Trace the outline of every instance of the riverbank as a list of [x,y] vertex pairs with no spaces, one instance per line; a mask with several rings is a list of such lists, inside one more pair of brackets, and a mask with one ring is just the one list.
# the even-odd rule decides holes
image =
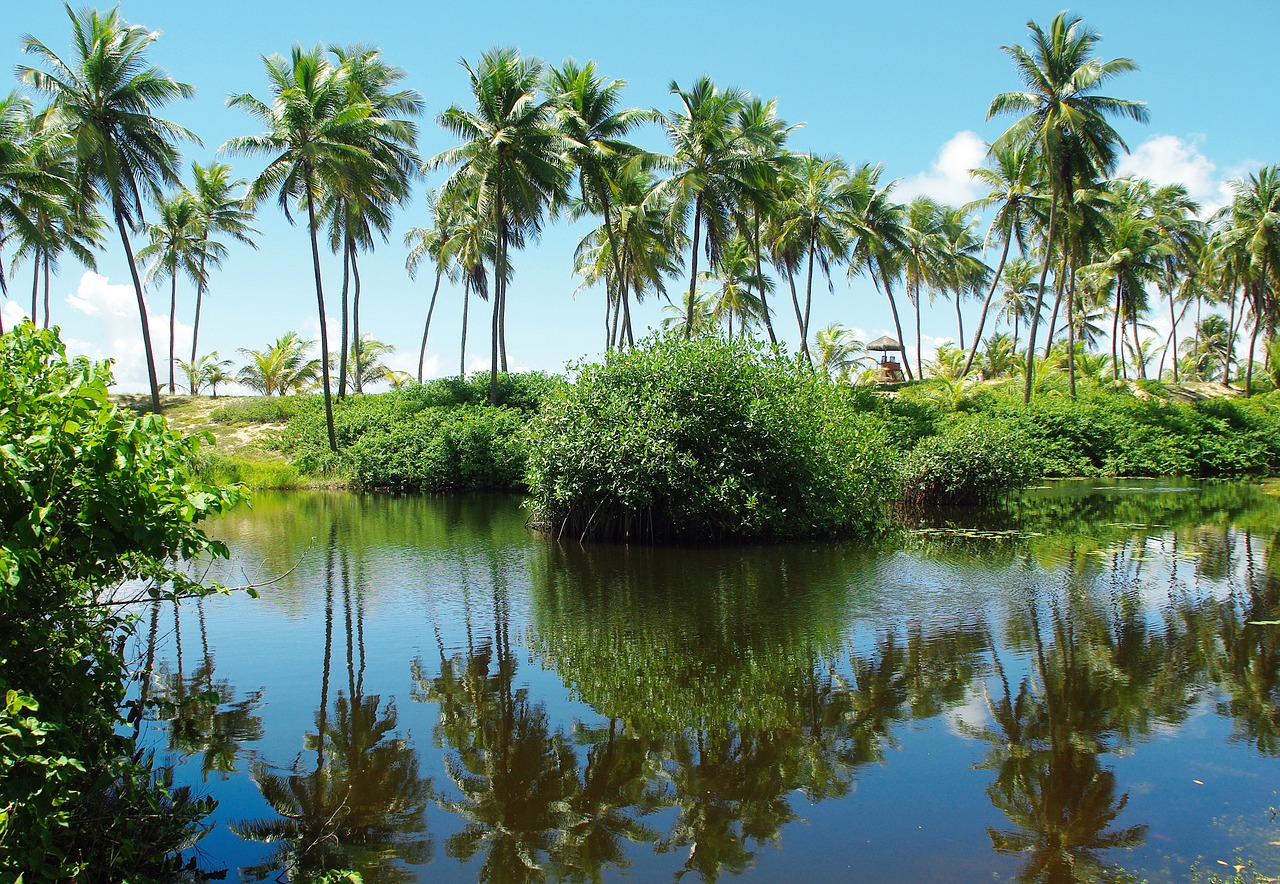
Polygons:
[[[883,448],[886,468],[915,483],[899,488],[909,498],[963,502],[1043,477],[1215,477],[1276,475],[1280,468],[1280,391],[1243,399],[1232,389],[1195,385],[1082,383],[1078,399],[1049,393],[1025,406],[1010,383],[965,383],[934,380],[900,386],[892,391],[832,383],[833,403],[873,428],[877,459]],[[497,407],[487,404],[487,375],[431,381],[384,393],[351,396],[334,402],[339,451],[328,450],[320,397],[166,397],[165,415],[171,425],[185,433],[210,433],[215,443],[201,455],[200,473],[213,482],[241,482],[253,489],[345,488],[402,492],[527,491],[531,432],[547,398],[574,387],[567,378],[542,374],[504,375]],[[612,430],[597,429],[601,447],[635,432],[642,408],[637,402],[611,416]],[[1001,452],[1017,452],[1026,462],[1009,471]]]

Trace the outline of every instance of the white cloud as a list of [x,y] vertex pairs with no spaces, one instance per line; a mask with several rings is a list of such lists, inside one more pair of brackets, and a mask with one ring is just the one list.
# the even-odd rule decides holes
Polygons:
[[980,197],[981,191],[969,171],[981,166],[987,154],[988,145],[972,131],[965,130],[957,133],[944,144],[928,170],[905,178],[895,191],[895,198],[905,202],[923,194],[945,204],[960,205]]
[[24,319],[29,317],[28,312],[24,310],[20,303],[14,300],[4,300],[0,307],[0,315],[3,319],[4,330],[9,330],[20,323]]
[[[66,297],[67,304],[75,310],[100,322],[100,347],[74,339],[67,340],[68,354],[83,355],[93,359],[110,358],[114,361],[113,372],[117,388],[125,392],[145,392],[149,385],[136,298],[132,285],[111,284],[108,278],[87,270],[82,276],[75,292]],[[168,376],[169,316],[153,311],[148,304],[148,318],[157,378],[162,386],[166,384]],[[179,358],[189,353],[192,331],[190,326],[179,321],[175,328],[175,355]],[[181,381],[180,372],[175,371],[176,380]]]
[[1202,204],[1202,215],[1207,216],[1230,200],[1232,194],[1228,176],[1219,172],[1217,165],[1201,151],[1203,136],[1194,136],[1188,139],[1173,135],[1156,135],[1140,144],[1130,153],[1122,157],[1117,167],[1117,176],[1146,177],[1157,185],[1182,184],[1187,190],[1189,195]]

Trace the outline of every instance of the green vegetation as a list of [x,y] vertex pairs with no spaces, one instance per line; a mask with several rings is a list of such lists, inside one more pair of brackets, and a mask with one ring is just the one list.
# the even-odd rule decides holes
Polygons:
[[278,446],[304,474],[332,482],[349,482],[359,488],[418,491],[518,490],[523,487],[526,453],[524,427],[546,391],[558,383],[554,378],[538,373],[500,375],[497,406],[486,405],[490,387],[479,374],[467,380],[447,379],[417,384],[379,395],[348,398],[334,402],[335,434],[339,447],[336,453],[328,449],[322,413],[315,397],[298,400],[297,411],[279,438]]
[[[0,817],[0,871],[29,880],[63,880],[90,873],[94,880],[170,880],[180,865],[179,852],[201,835],[199,823],[212,804],[176,787],[140,753],[134,739],[119,733],[127,673],[123,642],[134,626],[124,607],[133,600],[195,596],[209,591],[178,570],[178,562],[204,555],[227,555],[224,545],[205,537],[196,524],[235,505],[241,492],[201,483],[190,474],[201,440],[177,435],[157,416],[128,417],[107,400],[110,373],[105,365],[67,359],[56,334],[24,324],[0,338],[0,439],[0,553]],[[136,700],[128,706],[129,721],[139,721],[143,710]]]
[[1028,441],[1015,425],[994,423],[979,417],[952,422],[940,433],[923,439],[904,457],[900,470],[901,496],[906,504],[964,505],[993,502],[1013,491],[1021,490],[1037,478],[1041,471],[1039,459],[1027,446]]
[[805,365],[747,342],[671,335],[599,365],[583,366],[576,381],[549,397],[530,429],[528,483],[535,520],[552,533],[581,537],[662,540],[775,539],[867,533],[880,525],[882,499],[888,494],[892,469],[880,425],[855,412],[841,391]]

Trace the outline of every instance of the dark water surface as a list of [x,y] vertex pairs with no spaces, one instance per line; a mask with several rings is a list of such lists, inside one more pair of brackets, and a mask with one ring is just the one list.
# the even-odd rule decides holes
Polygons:
[[886,542],[672,550],[558,544],[526,530],[518,500],[503,497],[398,498],[327,494],[258,495],[255,505],[213,524],[234,552],[207,575],[234,585],[285,574],[253,600],[242,594],[143,611],[142,637],[155,636],[151,694],[162,701],[148,736],[177,763],[177,781],[194,784],[221,802],[201,847],[207,868],[228,868],[228,880],[312,880],[327,869],[356,869],[367,882],[754,878],[775,881],[1093,880],[1121,869],[1152,880],[1186,880],[1193,862],[1216,873],[1239,858],[1280,869],[1280,826],[1268,809],[1280,803],[1280,627],[1249,623],[1280,618],[1280,501],[1257,486],[1053,483],[997,514],[933,513]]

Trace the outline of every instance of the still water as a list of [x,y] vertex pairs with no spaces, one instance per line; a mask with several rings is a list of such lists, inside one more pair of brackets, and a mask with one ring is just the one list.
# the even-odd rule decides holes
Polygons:
[[357,870],[366,882],[717,879],[860,881],[1095,880],[1121,871],[1151,880],[1186,880],[1193,864],[1215,873],[1240,859],[1280,870],[1280,765],[1280,626],[1251,623],[1280,618],[1280,498],[1243,484],[1059,483],[1030,492],[1001,512],[921,514],[884,542],[666,550],[556,543],[529,531],[514,497],[403,498],[314,493],[267,496],[212,525],[234,554],[206,574],[227,584],[263,583],[258,600],[241,594],[143,611],[141,663],[159,707],[147,737],[176,764],[176,777],[220,802],[201,848],[204,868],[227,869],[227,880],[310,881],[331,869]]

